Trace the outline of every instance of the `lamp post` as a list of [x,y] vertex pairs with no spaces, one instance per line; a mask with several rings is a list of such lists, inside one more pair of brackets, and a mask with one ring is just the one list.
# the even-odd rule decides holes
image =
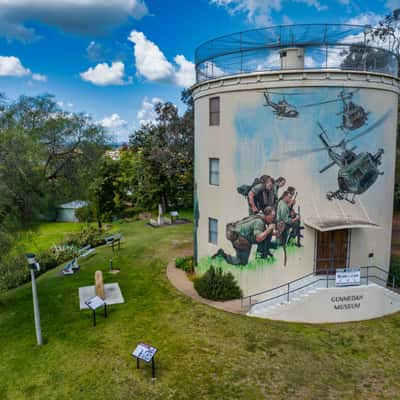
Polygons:
[[26,255],[30,269],[31,274],[32,290],[33,301],[34,313],[35,326],[37,341],[37,345],[43,345],[43,341],[42,337],[40,319],[40,313],[38,300],[36,282],[35,275],[35,271],[40,271],[40,267],[39,263],[35,259],[35,255],[30,253]]

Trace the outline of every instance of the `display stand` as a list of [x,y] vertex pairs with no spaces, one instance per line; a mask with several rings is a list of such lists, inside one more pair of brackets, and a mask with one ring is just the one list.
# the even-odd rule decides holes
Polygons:
[[140,343],[135,349],[132,354],[133,357],[136,358],[137,364],[137,369],[141,368],[140,367],[140,360],[142,360],[146,362],[147,363],[151,362],[152,370],[152,379],[155,379],[155,360],[154,360],[156,352],[158,351],[158,349],[150,345],[144,343]]
[[95,328],[96,324],[96,310],[101,307],[103,306],[104,308],[104,317],[107,318],[107,306],[106,302],[99,297],[97,296],[96,296],[86,301],[85,302],[89,309],[93,311],[93,325]]

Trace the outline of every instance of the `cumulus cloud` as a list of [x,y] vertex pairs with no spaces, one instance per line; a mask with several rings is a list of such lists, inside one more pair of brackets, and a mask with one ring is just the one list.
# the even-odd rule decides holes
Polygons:
[[109,30],[116,26],[125,22],[130,18],[139,19],[148,14],[148,9],[144,0],[51,0],[0,0],[0,34],[10,39],[18,39],[22,41],[29,41],[37,38],[36,32],[27,24],[32,21],[35,21],[58,28],[65,32],[77,34],[99,34]]
[[155,97],[149,100],[147,96],[142,100],[142,104],[141,107],[137,113],[136,118],[140,125],[144,125],[150,123],[154,123],[156,119],[156,113],[154,110],[154,106],[159,103],[161,103],[164,101],[162,99]]
[[90,67],[87,71],[80,73],[81,79],[92,83],[97,86],[122,85],[130,82],[129,80],[124,82],[125,68],[124,63],[118,61],[114,62],[110,65],[106,63],[102,63],[98,64],[94,67]]
[[21,77],[26,76],[31,74],[31,71],[23,66],[19,58],[12,56],[0,56],[0,76],[10,76]]
[[175,63],[178,65],[178,69],[175,73],[175,79],[177,84],[182,87],[188,87],[192,85],[195,81],[195,68],[193,63],[189,61],[182,55],[177,55],[174,59]]
[[[259,26],[263,25],[267,25],[271,23],[271,13],[274,12],[281,11],[283,4],[286,0],[209,0],[210,4],[226,8],[229,14],[233,15],[240,13],[245,14],[249,23]],[[305,4],[308,6],[313,7],[319,11],[325,10],[327,7],[322,5],[318,0],[293,0],[296,2]]]
[[24,67],[19,58],[12,56],[0,56],[0,77],[5,77],[5,76],[22,78],[20,77],[29,77],[34,80],[43,82],[47,81],[47,77],[44,75],[36,73],[32,73],[32,71],[28,68]]
[[194,64],[186,59],[183,55],[177,55],[174,59],[175,65],[168,61],[164,54],[156,44],[148,39],[142,32],[132,31],[129,36],[128,40],[134,43],[134,53],[136,69],[138,76],[141,76],[150,81],[173,83],[183,87],[191,86],[195,81],[195,71]]
[[117,113],[113,113],[112,115],[104,117],[103,119],[99,121],[100,125],[107,129],[113,129],[126,127],[128,124],[127,120],[122,119],[120,115]]

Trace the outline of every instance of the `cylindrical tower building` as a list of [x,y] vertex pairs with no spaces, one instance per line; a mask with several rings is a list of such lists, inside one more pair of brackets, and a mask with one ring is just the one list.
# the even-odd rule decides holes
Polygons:
[[383,280],[389,268],[391,237],[399,82],[397,78],[398,64],[396,56],[386,49],[372,46],[365,27],[342,25],[298,25],[267,28],[232,34],[203,43],[196,51],[197,82],[193,89],[195,108],[196,249],[197,269],[202,273],[211,265],[233,272],[245,295],[275,288],[307,275],[314,277],[333,276],[338,269],[376,265]]

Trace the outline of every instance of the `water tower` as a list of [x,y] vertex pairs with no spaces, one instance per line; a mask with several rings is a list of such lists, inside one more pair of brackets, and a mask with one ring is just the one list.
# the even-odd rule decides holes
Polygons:
[[[301,285],[334,287],[336,270],[357,268],[361,275],[361,286],[374,284],[386,286],[390,260],[398,97],[399,93],[398,62],[394,53],[368,43],[368,29],[363,26],[335,25],[296,25],[266,28],[231,34],[204,43],[196,51],[197,82],[193,88],[195,107],[195,212],[196,216],[195,241],[197,268],[200,273],[213,265],[233,273],[246,296],[271,291],[280,299],[291,300],[294,293],[288,293],[287,284],[293,290]],[[257,303],[265,300],[268,295],[259,295],[250,300]],[[341,320],[362,319],[344,316]],[[270,233],[261,235],[270,226]]]

